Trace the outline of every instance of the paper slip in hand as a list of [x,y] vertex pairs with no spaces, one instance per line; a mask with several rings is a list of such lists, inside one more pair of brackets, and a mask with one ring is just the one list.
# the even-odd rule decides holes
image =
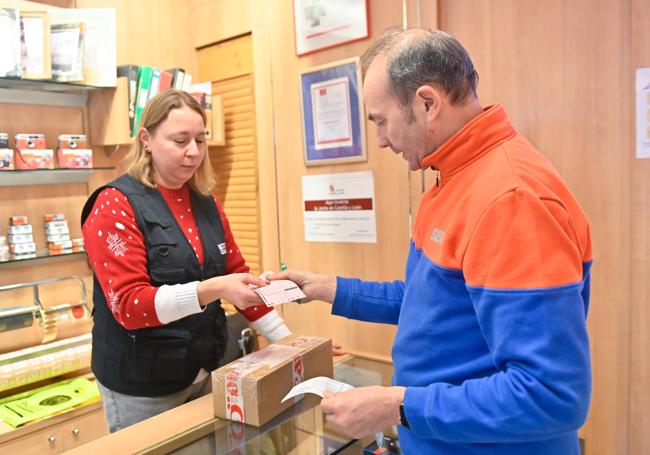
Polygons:
[[260,287],[254,290],[261,298],[266,305],[270,307],[276,305],[298,300],[307,297],[298,286],[298,285],[289,280],[277,280],[271,282],[269,285]]
[[327,390],[334,393],[344,392],[353,388],[351,385],[323,376],[310,379],[295,385],[281,401],[283,403],[290,398],[307,393],[315,394],[321,397],[324,397],[324,391]]
[[[283,403],[290,398],[307,393],[315,394],[321,397],[324,397],[324,391],[328,390],[333,393],[344,392],[355,388],[349,384],[326,377],[320,376],[305,381],[294,386],[282,400],[281,403]],[[375,440],[378,448],[382,448],[384,436],[383,432],[377,432],[375,435]]]

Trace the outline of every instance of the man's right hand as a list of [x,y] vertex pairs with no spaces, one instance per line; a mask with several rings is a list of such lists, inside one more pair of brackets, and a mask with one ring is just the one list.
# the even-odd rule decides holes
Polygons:
[[287,279],[297,284],[306,296],[306,298],[301,299],[301,303],[306,303],[312,300],[319,300],[332,303],[336,294],[336,277],[331,275],[319,274],[309,271],[292,269],[288,269],[282,272],[274,273],[266,272],[264,275],[265,279],[272,280]]

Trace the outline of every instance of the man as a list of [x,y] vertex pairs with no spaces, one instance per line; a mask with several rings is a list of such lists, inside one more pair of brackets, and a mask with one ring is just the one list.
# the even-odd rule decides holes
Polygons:
[[577,432],[587,416],[591,385],[588,339],[585,320],[588,306],[591,245],[588,220],[550,162],[514,130],[502,105],[481,106],[476,96],[477,74],[465,49],[451,35],[438,31],[389,29],[361,58],[365,74],[363,95],[369,119],[376,124],[378,144],[402,155],[412,170],[432,169],[435,183],[422,197],[414,227],[404,281],[378,283],[292,270],[276,276],[296,281],[308,297],[333,303],[332,313],[350,318],[399,325],[392,353],[394,364],[393,387],[366,387],[328,396],[320,403],[329,422],[356,438],[397,425],[402,448],[406,454],[491,454],[562,455],[579,454]]

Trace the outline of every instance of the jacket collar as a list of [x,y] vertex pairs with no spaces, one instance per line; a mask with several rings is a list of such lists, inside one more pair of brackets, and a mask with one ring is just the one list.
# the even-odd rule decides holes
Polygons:
[[430,167],[440,172],[440,177],[449,177],[503,142],[513,137],[517,134],[502,104],[494,104],[484,108],[483,112],[470,121],[431,154],[422,160],[422,168]]

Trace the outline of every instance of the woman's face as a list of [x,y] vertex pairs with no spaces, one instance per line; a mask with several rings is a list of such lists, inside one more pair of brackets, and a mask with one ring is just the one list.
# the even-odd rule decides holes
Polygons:
[[143,145],[150,150],[154,172],[154,178],[157,184],[168,188],[175,189],[179,188],[190,180],[202,162],[206,152],[206,134],[202,116],[188,106],[184,105],[180,108],[171,110],[166,120],[160,124],[153,135],[144,132],[142,137]]

